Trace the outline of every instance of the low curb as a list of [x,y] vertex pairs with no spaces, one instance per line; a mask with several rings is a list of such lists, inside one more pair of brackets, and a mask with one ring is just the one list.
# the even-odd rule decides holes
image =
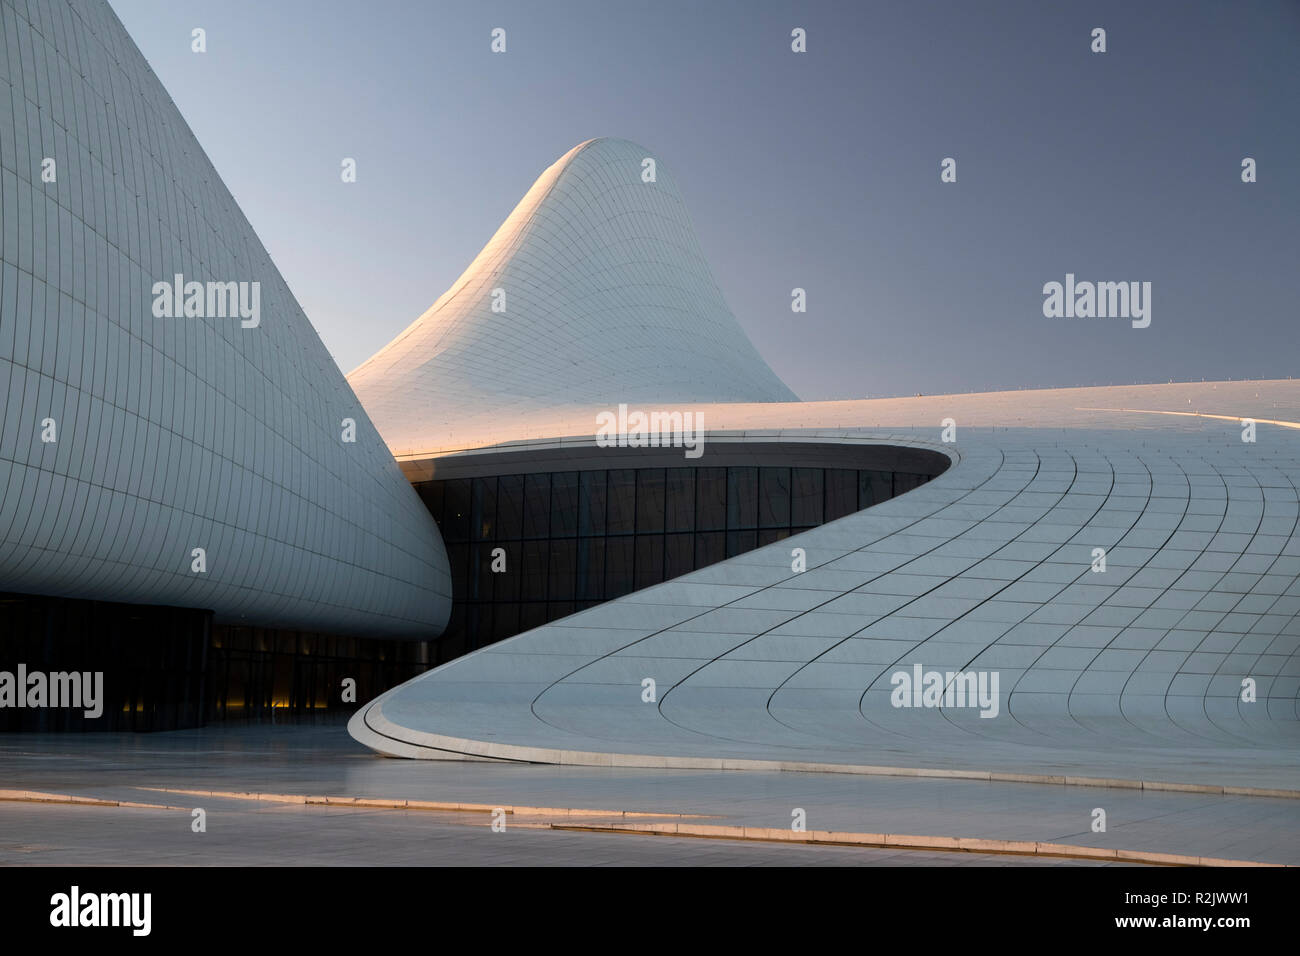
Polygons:
[[1100,848],[1058,843],[925,835],[881,834],[829,831],[795,831],[775,828],[661,823],[643,823],[618,826],[597,824],[579,825],[552,824],[553,829],[719,839],[910,850],[928,850],[1045,857],[1173,866],[1251,867],[1289,867],[1285,864],[1131,850]]

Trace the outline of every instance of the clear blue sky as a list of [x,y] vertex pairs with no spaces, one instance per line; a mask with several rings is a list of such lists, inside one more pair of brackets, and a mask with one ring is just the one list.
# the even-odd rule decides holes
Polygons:
[[[544,168],[579,141],[606,134],[638,141],[672,165],[727,303],[775,370],[806,400],[1013,387],[1288,376],[1300,373],[1300,123],[1300,4],[1294,0],[1093,2],[746,2],[279,0],[110,0],[174,99],[344,372],[349,372],[417,317],[453,282]],[[1152,325],[1137,331],[1122,319],[1045,319],[1041,287],[1069,272],[1082,279],[1152,281]],[[808,289],[808,314],[790,313],[790,289]],[[794,26],[808,29],[808,54],[789,52]],[[490,30],[507,29],[508,53],[489,52]],[[957,184],[938,181],[942,158],[957,159]],[[358,183],[339,181],[344,156],[358,159]],[[1244,156],[1258,160],[1258,183],[1239,181]],[[207,29],[208,53],[190,52],[190,30]],[[1090,31],[1106,28],[1108,53],[1090,53]]]

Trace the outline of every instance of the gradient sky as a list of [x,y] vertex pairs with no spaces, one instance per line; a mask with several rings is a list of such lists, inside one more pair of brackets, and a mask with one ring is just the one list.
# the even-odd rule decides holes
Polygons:
[[[1296,0],[1121,2],[747,2],[272,0],[110,0],[113,7],[176,102],[342,369],[348,373],[420,315],[461,273],[540,173],[571,146],[597,135],[621,136],[643,144],[674,170],[719,285],[737,318],[778,374],[806,400],[1006,388],[1292,376],[1300,359],[1300,4]],[[1118,319],[1048,319],[1042,315],[1042,285],[1071,271],[1080,279],[1152,281],[1152,324],[1141,331]],[[808,30],[808,53],[790,53],[790,29]],[[508,53],[489,52],[490,30],[507,29]],[[957,159],[958,183],[940,183],[940,160]],[[790,312],[790,289],[807,289],[808,313]],[[358,183],[339,181],[344,156],[358,159]],[[1090,53],[1090,31],[1107,29],[1108,53]],[[190,30],[207,29],[208,53],[190,52]],[[1258,160],[1258,183],[1239,180],[1244,156]]]

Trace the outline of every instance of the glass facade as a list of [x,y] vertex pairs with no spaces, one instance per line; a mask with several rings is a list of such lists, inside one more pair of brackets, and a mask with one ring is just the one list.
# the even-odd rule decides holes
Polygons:
[[443,534],[453,573],[453,611],[447,630],[434,644],[436,664],[582,609],[661,582],[869,507],[928,481],[932,474],[845,468],[740,466],[720,467],[656,467],[561,471],[425,481],[414,484]]
[[[425,642],[375,639],[289,630],[215,624],[210,611],[111,603],[9,593],[0,595],[0,670],[15,676],[21,664],[27,673],[102,672],[102,715],[87,719],[82,708],[0,706],[0,731],[158,731],[197,727],[214,720],[268,721],[314,717],[345,718],[361,703],[427,670],[430,646]],[[343,680],[356,681],[355,703],[343,701]]]
[[[209,642],[206,698],[207,720],[274,720],[282,717],[331,716],[353,713],[357,702],[363,702],[427,670],[429,643],[378,639],[280,629],[215,625]],[[356,681],[356,702],[343,701],[343,680]]]

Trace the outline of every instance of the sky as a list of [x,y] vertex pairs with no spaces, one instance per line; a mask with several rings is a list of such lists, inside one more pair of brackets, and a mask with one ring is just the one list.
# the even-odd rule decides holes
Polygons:
[[[1293,0],[1094,2],[723,2],[719,0],[520,0],[111,0],[112,6],[178,106],[342,370],[349,373],[425,311],[459,276],[542,171],[575,144],[603,134],[638,141],[671,166],[726,302],[770,365],[805,400],[1100,384],[1289,377],[1300,372],[1300,2]],[[1046,317],[1043,287],[1068,275],[1080,282],[1151,282],[1150,326],[1136,329],[1127,319]],[[357,159],[357,182],[340,180],[343,157]],[[807,312],[791,312],[791,289],[806,289]],[[190,51],[194,27],[206,30],[207,53]],[[791,51],[791,30],[805,29],[807,53]],[[495,27],[506,30],[506,53],[489,49]],[[1245,157],[1256,160],[1256,183],[1241,182]],[[945,158],[956,160],[956,182],[940,182]],[[1106,30],[1106,53],[1091,52],[1097,27]]]

